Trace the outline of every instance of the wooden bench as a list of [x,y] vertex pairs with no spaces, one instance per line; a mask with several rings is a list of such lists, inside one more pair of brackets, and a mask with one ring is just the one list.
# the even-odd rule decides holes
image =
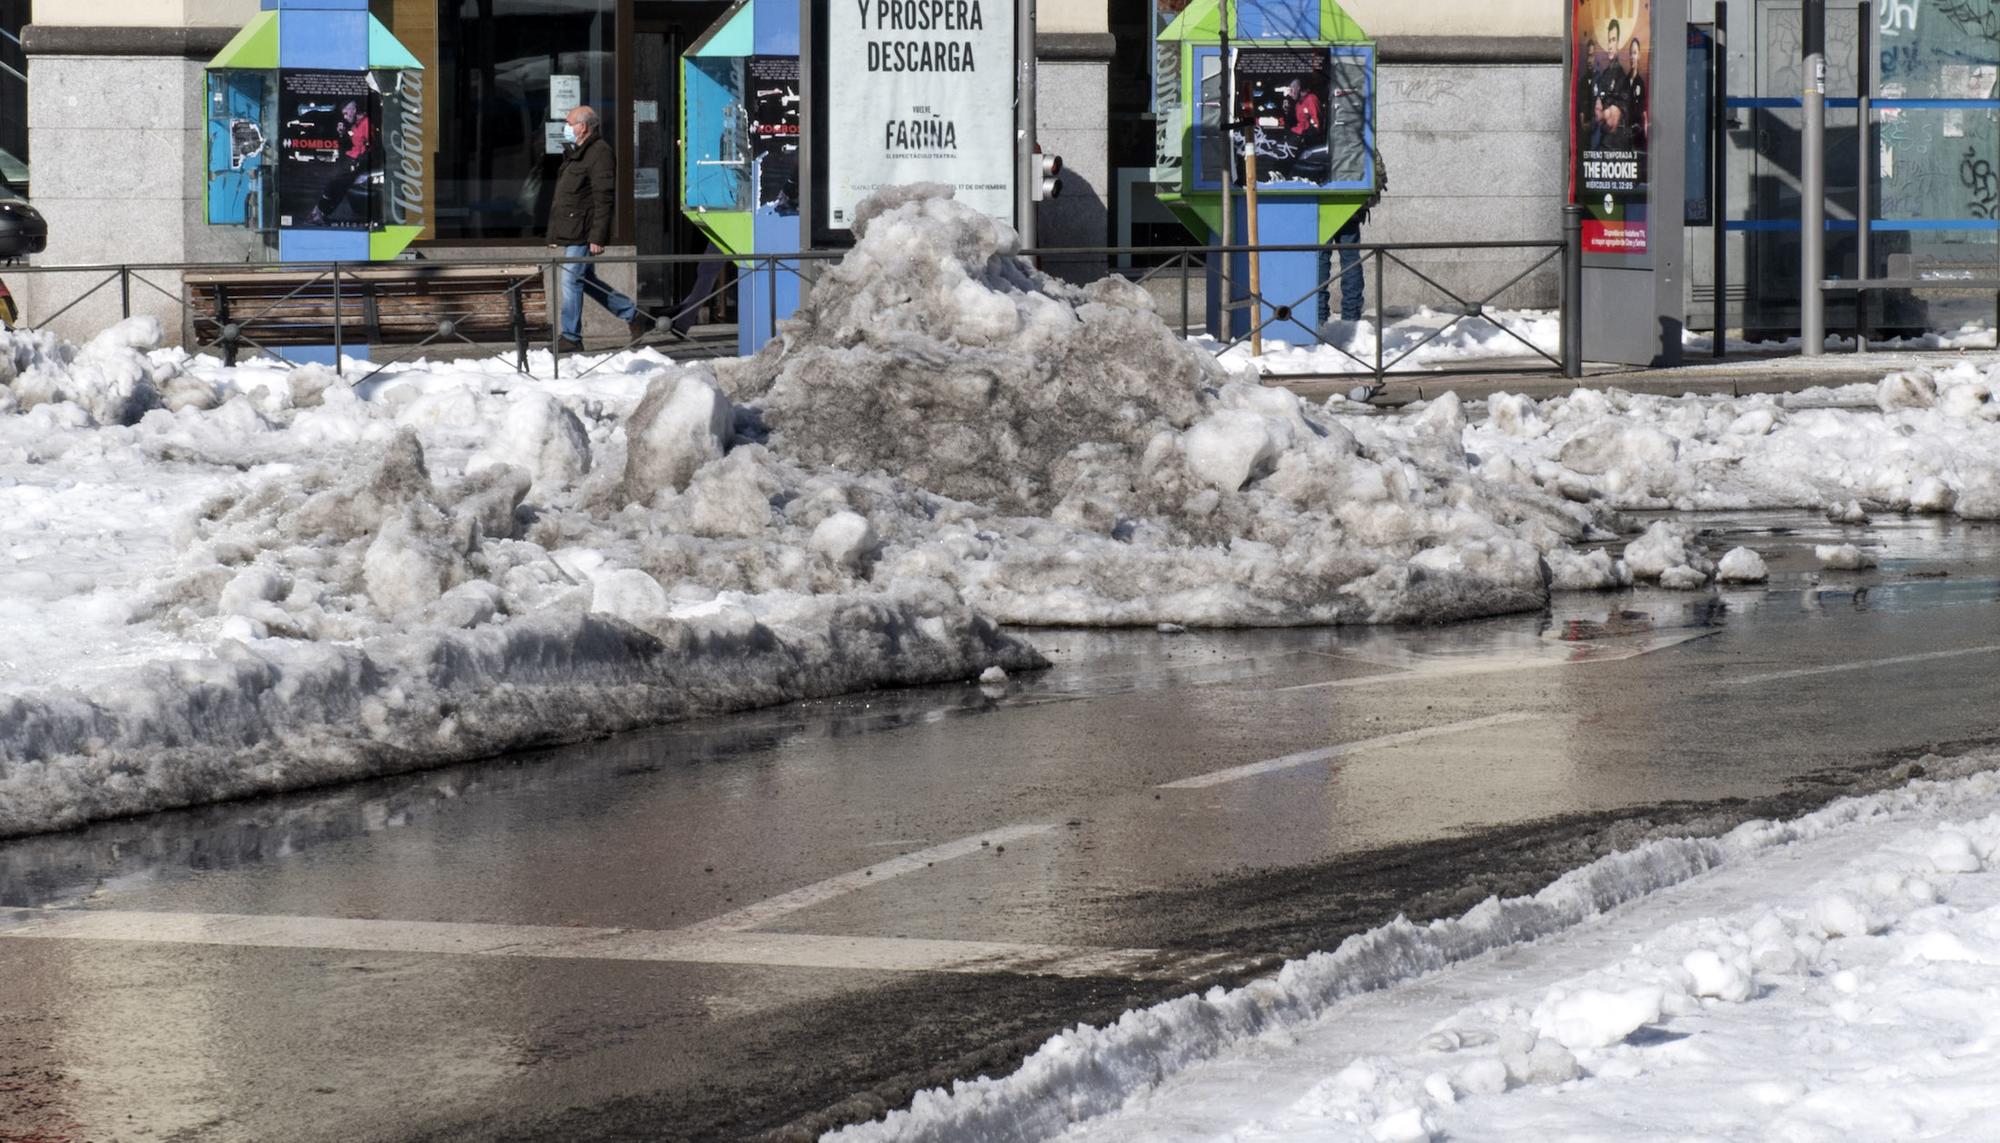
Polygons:
[[222,272],[187,272],[183,280],[193,344],[221,346],[226,364],[234,364],[240,346],[252,347],[512,343],[524,370],[529,343],[549,340],[552,328],[544,266],[457,266],[447,262],[399,262],[340,268],[337,276],[329,269],[293,268],[280,265]]

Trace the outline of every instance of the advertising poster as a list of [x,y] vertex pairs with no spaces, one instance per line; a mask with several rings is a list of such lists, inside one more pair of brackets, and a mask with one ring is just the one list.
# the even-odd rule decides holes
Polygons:
[[1015,0],[835,0],[823,8],[826,42],[826,223],[833,231],[850,229],[858,201],[879,187],[929,181],[953,187],[956,199],[997,218],[1013,221],[1015,176]]
[[799,60],[792,56],[750,56],[747,62],[752,157],[755,174],[755,201],[757,207],[774,207],[780,215],[797,213],[800,128]]
[[1330,57],[1325,48],[1245,48],[1235,52],[1235,148],[1239,184],[1243,179],[1242,156],[1246,135],[1255,148],[1258,185],[1318,187],[1332,181],[1329,121],[1333,90],[1329,71]]
[[377,226],[375,195],[383,176],[380,160],[381,103],[366,72],[281,71],[279,78],[279,226],[294,229],[371,229]]
[[1649,252],[1647,220],[1651,71],[1654,45],[1650,41],[1652,0],[1575,0],[1572,54],[1574,69],[1570,85],[1576,201],[1585,208],[1583,246],[1586,254],[1642,256]]

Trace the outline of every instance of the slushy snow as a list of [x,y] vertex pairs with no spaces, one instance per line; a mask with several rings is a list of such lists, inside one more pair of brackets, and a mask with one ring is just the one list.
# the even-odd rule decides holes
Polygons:
[[843,1143],[903,1140],[1191,1141],[1223,1138],[1340,1141],[1707,1139],[1985,1138],[1992,1126],[2000,987],[2000,754],[1923,759],[1933,776],[1885,793],[1841,800],[1790,822],[1751,821],[1718,838],[1662,838],[1573,871],[1531,897],[1486,901],[1460,917],[1418,926],[1399,919],[1237,990],[1213,989],[1056,1036],[1005,1079],[976,1078],[919,1094],[909,1108],[828,1136]]
[[534,356],[531,378],[494,361],[393,364],[364,379],[256,360],[231,368],[160,345],[157,322],[128,320],[78,347],[44,333],[0,333],[0,775],[0,835],[461,760],[680,718],[877,686],[960,681],[1042,665],[1030,643],[996,624],[1194,626],[1440,621],[1543,608],[1554,590],[1614,589],[1640,579],[1705,590],[1718,570],[1698,536],[1667,520],[1632,538],[1621,508],[1865,505],[1874,510],[2000,512],[2000,453],[1991,386],[1974,366],[1910,375],[1872,411],[1791,409],[1776,399],[1658,399],[1582,391],[1546,402],[1503,396],[1469,407],[1450,393],[1396,416],[1243,382],[1165,327],[1144,290],[1113,278],[1080,289],[1042,276],[1019,258],[1015,234],[933,188],[903,188],[863,204],[854,251],[824,270],[796,316],[758,356],[715,366],[677,364],[651,350],[565,364]]

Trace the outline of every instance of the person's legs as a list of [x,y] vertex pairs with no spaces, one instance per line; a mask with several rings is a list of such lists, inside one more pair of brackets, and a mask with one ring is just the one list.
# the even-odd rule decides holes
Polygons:
[[[587,264],[578,262],[566,262],[559,267],[560,313],[560,331],[562,339],[581,342],[582,307],[583,297],[582,276]],[[564,258],[580,258],[589,254],[585,245],[573,245],[562,248]]]
[[596,275],[594,264],[585,263],[581,268],[581,289],[596,302],[612,312],[619,320],[629,322],[637,316],[638,309],[634,301],[616,290]]
[[1347,244],[1357,243],[1362,239],[1358,217],[1349,221],[1335,236],[1336,243],[1343,244],[1339,250],[1341,305],[1341,316],[1344,321],[1356,321],[1361,317],[1364,301],[1364,273],[1361,267],[1362,254]]
[[1332,275],[1331,269],[1332,259],[1330,247],[1323,247],[1318,251],[1316,273],[1318,314],[1320,325],[1332,320],[1333,314],[1331,299]]

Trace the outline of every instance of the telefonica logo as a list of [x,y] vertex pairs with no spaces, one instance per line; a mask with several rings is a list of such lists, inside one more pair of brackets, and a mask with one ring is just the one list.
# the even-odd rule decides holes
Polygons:
[[387,148],[396,160],[387,171],[390,187],[390,216],[397,225],[425,225],[426,207],[423,194],[427,154],[423,94],[423,72],[412,69],[401,72],[396,92],[401,112],[395,131],[388,136]]

